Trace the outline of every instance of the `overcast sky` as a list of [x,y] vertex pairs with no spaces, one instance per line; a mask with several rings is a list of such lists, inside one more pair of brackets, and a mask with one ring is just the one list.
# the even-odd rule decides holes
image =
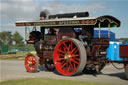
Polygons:
[[13,33],[16,31],[20,32],[23,36],[24,34],[24,28],[19,27],[15,27],[15,22],[18,21],[23,20],[21,21],[30,20],[38,20],[39,18],[40,11],[45,10],[45,9],[49,10],[50,14],[66,13],[77,12],[83,12],[88,11],[91,18],[92,17],[106,15],[111,15],[115,17],[121,21],[121,27],[117,28],[113,28],[110,30],[116,33],[116,38],[122,38],[120,37],[127,38],[128,38],[128,0],[0,0],[0,31],[12,31]]

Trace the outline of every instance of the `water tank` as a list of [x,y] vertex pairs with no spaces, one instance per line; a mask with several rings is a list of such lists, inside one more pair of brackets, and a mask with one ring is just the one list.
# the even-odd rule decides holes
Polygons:
[[117,61],[123,61],[123,58],[120,58],[119,53],[119,45],[122,45],[122,42],[111,42],[113,41],[109,42],[109,47],[107,49],[107,56],[108,60]]

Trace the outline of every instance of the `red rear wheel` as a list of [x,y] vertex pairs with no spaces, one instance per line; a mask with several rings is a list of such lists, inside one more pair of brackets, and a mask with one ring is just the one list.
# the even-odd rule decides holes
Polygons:
[[38,68],[39,63],[38,58],[37,56],[30,53],[28,54],[27,55],[25,59],[25,67],[28,72],[36,72]]
[[62,74],[63,75],[75,75],[83,71],[84,68],[86,64],[86,52],[84,47],[82,43],[79,41],[75,39],[69,38],[71,39],[66,39],[62,40],[57,44],[55,49],[54,52],[54,64],[58,72]]

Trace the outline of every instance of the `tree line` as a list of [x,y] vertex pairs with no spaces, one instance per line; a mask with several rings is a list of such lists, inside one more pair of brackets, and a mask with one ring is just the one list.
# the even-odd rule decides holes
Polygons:
[[20,33],[16,31],[17,32],[13,33],[9,31],[2,31],[4,32],[0,32],[0,49],[2,45],[15,46],[20,47],[24,46],[24,39],[20,34]]
[[124,42],[128,41],[128,38],[117,38],[116,41],[119,41]]

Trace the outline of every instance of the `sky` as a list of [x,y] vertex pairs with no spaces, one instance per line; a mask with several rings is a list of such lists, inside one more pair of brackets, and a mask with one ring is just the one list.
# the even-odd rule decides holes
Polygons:
[[116,34],[116,38],[128,38],[128,0],[0,0],[0,32],[5,31],[10,31],[14,33],[16,31],[17,31],[24,37],[25,32],[24,31],[24,27],[16,27],[15,24],[16,21],[22,21],[35,20],[39,20],[40,11],[48,9],[50,14],[66,13],[79,12],[83,12],[88,11],[90,17],[94,17],[106,15],[110,15],[115,17],[121,21],[121,26],[118,28],[111,28],[111,31],[115,33]]

